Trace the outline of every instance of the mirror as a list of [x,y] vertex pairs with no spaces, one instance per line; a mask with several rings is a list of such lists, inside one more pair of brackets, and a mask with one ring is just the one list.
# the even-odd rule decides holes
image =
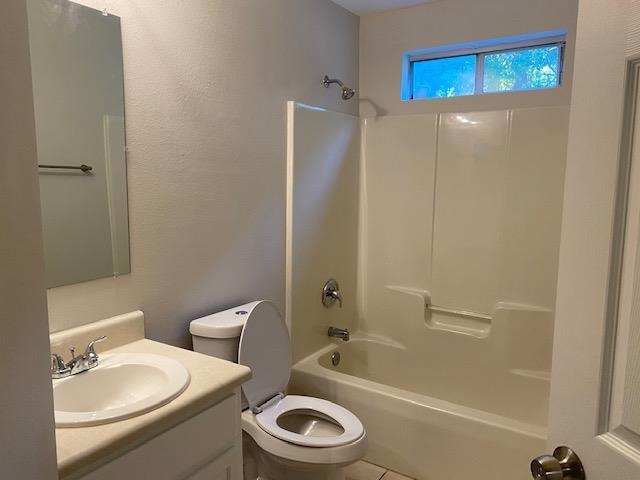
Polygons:
[[123,68],[120,18],[66,0],[29,0],[28,5],[35,116],[45,255],[47,288],[130,273],[124,117]]

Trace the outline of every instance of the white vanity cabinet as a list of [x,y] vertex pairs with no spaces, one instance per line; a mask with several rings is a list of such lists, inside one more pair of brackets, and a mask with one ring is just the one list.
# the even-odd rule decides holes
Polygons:
[[239,391],[236,389],[233,394],[211,407],[179,424],[103,465],[91,472],[75,478],[82,480],[132,480],[136,479],[171,480],[242,480],[242,443],[240,419],[241,412]]

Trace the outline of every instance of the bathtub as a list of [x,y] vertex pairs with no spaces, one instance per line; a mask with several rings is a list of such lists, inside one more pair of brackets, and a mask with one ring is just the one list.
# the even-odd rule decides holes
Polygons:
[[[546,425],[549,382],[546,378],[507,371],[486,372],[478,362],[465,363],[458,358],[446,364],[426,364],[402,346],[373,339],[362,338],[328,346],[295,364],[291,370],[290,393],[306,394],[328,399],[349,409],[362,420],[369,438],[369,448],[365,460],[420,480],[530,480],[529,464],[532,458],[546,451]],[[340,362],[333,366],[332,357],[340,356]]]

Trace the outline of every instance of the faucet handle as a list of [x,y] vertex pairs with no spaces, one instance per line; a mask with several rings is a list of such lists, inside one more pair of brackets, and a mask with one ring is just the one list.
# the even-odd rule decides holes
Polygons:
[[54,370],[58,371],[64,369],[66,365],[63,359],[60,355],[56,353],[52,353],[51,356],[51,367],[52,373]]
[[339,308],[342,308],[343,304],[343,300],[341,292],[339,290],[335,290],[332,294],[333,297],[338,300],[339,304]]
[[66,375],[70,370],[68,366],[65,363],[63,359],[60,354],[55,353],[51,353],[51,361],[50,372],[52,378],[60,378]]
[[87,346],[85,352],[85,356],[93,357],[97,357],[97,353],[95,351],[94,346],[95,344],[106,340],[108,338],[106,335],[95,339],[90,342]]
[[330,308],[337,300],[339,303],[339,307],[342,308],[342,304],[343,300],[338,283],[335,279],[329,279],[325,284],[322,291],[322,303],[326,308]]

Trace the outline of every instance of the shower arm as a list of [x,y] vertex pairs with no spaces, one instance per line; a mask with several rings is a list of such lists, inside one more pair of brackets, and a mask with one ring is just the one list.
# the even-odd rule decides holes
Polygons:
[[346,101],[352,98],[356,94],[356,90],[345,85],[341,80],[337,79],[329,78],[326,74],[323,79],[323,84],[325,88],[329,88],[330,84],[338,84],[342,92],[342,99]]
[[332,84],[338,84],[342,89],[346,88],[345,84],[343,82],[338,79],[335,79],[329,78],[326,74],[323,80],[323,84],[327,89]]

